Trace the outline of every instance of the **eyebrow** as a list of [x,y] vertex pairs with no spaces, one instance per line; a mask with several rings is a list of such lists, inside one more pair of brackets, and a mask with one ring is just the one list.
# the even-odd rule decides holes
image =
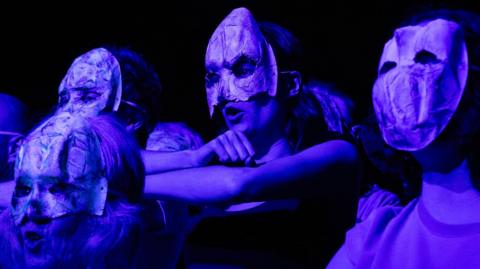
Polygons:
[[[222,65],[228,67],[226,68],[231,69],[237,61],[243,58],[255,60],[253,61],[257,62],[257,59],[249,55],[242,53],[237,55],[229,61],[224,60],[222,64]],[[207,72],[209,70],[217,71],[216,70],[220,69],[220,65],[219,65],[216,63],[210,63],[206,65]]]

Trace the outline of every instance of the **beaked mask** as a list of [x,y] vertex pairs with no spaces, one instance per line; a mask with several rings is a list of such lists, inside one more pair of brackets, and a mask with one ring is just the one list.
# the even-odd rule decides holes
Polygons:
[[209,41],[206,53],[205,64],[207,70],[206,81],[207,100],[210,114],[212,117],[215,107],[223,102],[236,101],[246,101],[253,96],[265,92],[272,97],[276,95],[278,74],[276,60],[272,48],[263,35],[257,23],[248,9],[244,8],[239,8],[232,11],[220,24],[216,29]]
[[107,50],[103,48],[96,48],[82,55],[75,59],[61,83],[58,90],[59,98],[57,111],[60,113],[67,112],[84,116],[94,116],[99,114],[102,110],[117,111],[120,104],[122,92],[122,82],[120,65],[116,58]]

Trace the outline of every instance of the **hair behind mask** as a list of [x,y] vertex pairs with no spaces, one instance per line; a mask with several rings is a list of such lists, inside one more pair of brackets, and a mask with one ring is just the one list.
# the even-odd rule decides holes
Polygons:
[[[289,98],[288,103],[289,114],[288,133],[290,142],[297,151],[308,147],[334,138],[346,133],[344,128],[346,124],[338,108],[328,92],[334,88],[323,84],[319,87],[302,83],[298,94]],[[282,76],[282,72],[292,71],[296,71],[300,73],[304,72],[303,65],[303,49],[300,41],[288,30],[272,22],[260,22],[259,26],[268,43],[272,46],[278,66],[279,79],[277,95],[285,96],[289,94],[282,92],[282,88],[289,88],[283,83],[289,83]]]
[[89,119],[90,127],[99,140],[100,150],[104,164],[108,181],[108,186],[109,190],[107,199],[114,200],[125,200],[131,203],[136,203],[140,201],[143,195],[144,179],[145,175],[143,163],[138,145],[135,139],[125,131],[124,125],[110,115],[102,115]]
[[[434,10],[417,14],[404,21],[399,27],[420,24],[440,18],[455,22],[461,26],[468,52],[469,70],[466,87],[460,103],[454,115],[443,132],[435,140],[451,139],[461,140],[462,148],[465,152],[471,175],[473,185],[480,191],[480,142],[478,138],[480,134],[480,93],[480,18],[477,14],[460,10]],[[372,119],[362,127],[358,135],[360,140],[370,140],[378,145],[378,149],[368,153],[370,158],[374,158],[386,164],[381,167],[376,167],[383,174],[378,178],[396,179],[396,182],[383,182],[382,187],[394,191],[407,201],[419,195],[421,190],[422,170],[420,165],[410,153],[397,150],[387,145],[380,136],[376,119]],[[374,142],[368,132],[375,132],[381,141]],[[369,142],[361,141],[364,146]],[[391,188],[392,184],[398,187]],[[399,187],[403,190],[398,191]]]
[[[131,268],[138,250],[136,249],[138,236],[141,232],[140,207],[138,203],[142,197],[144,182],[144,167],[138,147],[134,138],[126,131],[124,126],[111,115],[100,115],[84,121],[85,125],[80,128],[89,128],[93,136],[99,141],[101,157],[105,168],[105,175],[108,181],[108,194],[103,215],[97,216],[78,213],[81,217],[79,228],[73,233],[58,242],[52,242],[55,250],[55,268],[86,268],[99,261],[106,264],[108,268]],[[14,223],[9,210],[5,210],[0,216],[0,254],[0,268],[25,268],[23,254],[18,235],[18,228]]]
[[465,42],[468,54],[469,68],[466,87],[459,106],[456,112],[444,131],[437,139],[460,139],[462,148],[467,156],[467,161],[469,166],[472,179],[472,183],[480,192],[480,142],[477,140],[480,135],[480,97],[480,15],[470,12],[462,10],[449,10],[448,9],[431,11],[418,14],[406,22],[410,25],[418,24],[440,18],[457,23],[462,29]]
[[135,128],[135,135],[142,147],[144,147],[149,133],[153,130],[154,126],[158,119],[162,89],[162,85],[157,73],[153,67],[138,53],[125,47],[120,47],[106,46],[107,50],[111,52],[119,62],[122,75],[122,101],[118,113],[119,117],[128,124],[133,124],[138,123],[138,128]]

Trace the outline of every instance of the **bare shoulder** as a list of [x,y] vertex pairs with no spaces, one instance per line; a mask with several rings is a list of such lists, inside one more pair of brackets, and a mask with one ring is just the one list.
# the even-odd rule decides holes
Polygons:
[[340,161],[354,164],[358,162],[359,158],[359,154],[357,148],[351,143],[347,141],[337,139],[339,140],[332,140],[321,143],[313,146],[304,150],[303,152],[316,155],[319,157],[328,158],[332,159],[332,161]]

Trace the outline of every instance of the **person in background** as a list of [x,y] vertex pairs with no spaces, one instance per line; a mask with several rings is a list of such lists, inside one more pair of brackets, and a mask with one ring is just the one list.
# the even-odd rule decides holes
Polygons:
[[405,206],[381,206],[371,212],[367,219],[358,224],[347,233],[346,240],[327,268],[478,268],[480,264],[478,243],[480,232],[479,145],[478,141],[480,113],[480,77],[478,73],[480,54],[480,19],[478,15],[462,11],[439,10],[416,16],[407,24],[395,30],[394,36],[385,45],[378,69],[378,76],[373,88],[373,102],[378,122],[384,141],[393,148],[411,155],[420,168],[421,194]]

